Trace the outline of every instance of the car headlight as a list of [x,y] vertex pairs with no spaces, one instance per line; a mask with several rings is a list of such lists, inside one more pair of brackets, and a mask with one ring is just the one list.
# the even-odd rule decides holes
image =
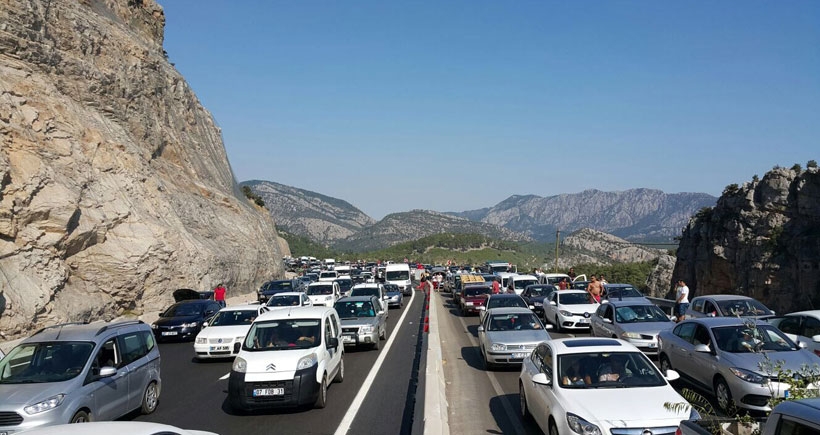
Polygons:
[[506,345],[501,343],[494,343],[491,345],[491,349],[495,351],[505,351],[506,349]]
[[65,394],[58,394],[35,404],[25,407],[24,411],[30,415],[34,415],[40,413],[53,409],[60,405],[64,401]]
[[603,435],[599,427],[587,421],[576,415],[568,412],[566,417],[568,425],[573,431],[579,434],[588,435]]
[[560,310],[559,313],[563,316],[568,317],[572,316],[572,313],[568,311],[564,310]]
[[241,337],[236,337],[235,342],[239,342],[239,343],[243,342],[245,338],[244,336],[239,336]]
[[207,343],[207,339],[204,337],[197,336],[195,342],[195,344],[205,344]]
[[194,328],[198,326],[198,322],[192,322],[188,323],[183,323],[181,326],[181,327],[186,328]]
[[639,333],[631,332],[624,332],[622,333],[621,334],[621,338],[626,340],[629,339],[641,339],[641,335]]
[[237,356],[234,361],[232,366],[232,370],[235,372],[240,373],[245,373],[247,369],[247,361],[242,358]]
[[317,354],[313,353],[303,357],[298,361],[297,365],[296,370],[301,370],[309,368],[317,364],[318,362]]
[[373,325],[365,325],[360,327],[360,332],[366,334],[371,333],[375,330],[374,329]]
[[759,384],[763,384],[768,379],[754,372],[740,368],[733,367],[729,369],[733,374],[742,380],[752,383]]

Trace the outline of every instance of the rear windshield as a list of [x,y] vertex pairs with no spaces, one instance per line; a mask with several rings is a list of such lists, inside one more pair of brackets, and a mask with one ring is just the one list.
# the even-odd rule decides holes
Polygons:
[[340,301],[335,304],[334,307],[342,319],[347,319],[365,317],[376,317],[376,311],[370,301]]
[[379,295],[379,289],[377,288],[356,288],[351,291],[351,296],[374,296],[378,297]]
[[464,295],[468,297],[471,296],[485,295],[490,293],[489,289],[487,287],[481,286],[476,286],[474,287],[469,287],[464,289]]
[[317,285],[308,287],[307,292],[308,295],[329,295],[333,293],[333,285]]

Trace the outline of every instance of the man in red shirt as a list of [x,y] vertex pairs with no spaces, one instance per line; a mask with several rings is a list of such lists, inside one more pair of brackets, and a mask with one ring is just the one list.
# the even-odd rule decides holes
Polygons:
[[492,293],[495,294],[499,294],[500,292],[500,282],[499,284],[500,279],[499,277],[495,277],[492,283]]
[[221,284],[220,282],[214,290],[214,300],[218,302],[222,307],[226,307],[225,296],[226,290],[222,283]]

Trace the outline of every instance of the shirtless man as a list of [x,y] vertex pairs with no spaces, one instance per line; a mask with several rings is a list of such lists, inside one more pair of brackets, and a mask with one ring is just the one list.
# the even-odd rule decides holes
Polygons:
[[603,289],[602,284],[597,280],[595,275],[591,275],[590,282],[587,288],[587,292],[589,293],[591,303],[601,303],[601,296]]

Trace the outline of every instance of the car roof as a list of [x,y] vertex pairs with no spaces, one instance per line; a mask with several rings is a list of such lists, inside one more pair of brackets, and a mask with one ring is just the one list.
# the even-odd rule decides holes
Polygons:
[[820,398],[815,397],[798,400],[786,401],[780,403],[773,409],[772,413],[779,413],[791,416],[808,421],[817,422],[820,415]]
[[352,289],[367,288],[377,288],[381,286],[383,286],[383,284],[379,283],[360,283],[353,286]]
[[320,281],[316,282],[313,282],[308,285],[308,287],[323,286],[328,286],[328,285],[332,286],[332,284],[336,281]]
[[302,292],[279,292],[281,293],[277,293],[274,295],[270,296],[271,299],[276,297],[285,296],[299,296],[305,294]]
[[375,296],[369,295],[364,295],[360,296],[349,296],[341,298],[336,302],[348,302],[369,301],[376,297]]
[[785,314],[785,316],[791,316],[802,315],[814,317],[820,319],[820,310],[804,310],[806,311],[792,312],[794,313]]
[[740,318],[727,316],[725,317],[709,317],[693,318],[687,319],[680,323],[693,322],[700,323],[708,327],[735,326],[742,326],[748,324],[749,322],[753,322],[757,325],[769,325],[769,322],[748,317],[744,317]]
[[609,353],[610,352],[640,352],[640,350],[633,345],[620,339],[608,338],[585,337],[583,338],[555,338],[547,342],[551,344],[556,354],[584,353],[595,352]]
[[713,294],[707,295],[698,296],[694,299],[710,298],[716,301],[735,300],[753,300],[755,299],[748,296],[741,295],[723,294]]
[[276,320],[284,318],[322,318],[331,311],[335,312],[335,309],[331,307],[323,307],[296,307],[288,309],[279,309],[266,312],[261,314],[255,319],[254,323],[261,321]]
[[635,285],[629,284],[618,283],[610,284],[604,284],[605,289],[606,288],[635,288],[637,289]]
[[131,327],[139,325],[143,325],[148,326],[144,322],[137,320],[126,321],[107,323],[103,322],[87,323],[68,323],[46,327],[39,330],[21,342],[22,343],[53,341],[95,341],[96,337],[107,331],[113,330],[118,328]]
[[557,293],[560,295],[573,294],[588,294],[588,292],[584,290],[571,289],[567,289],[565,290],[559,290]]
[[642,297],[633,297],[635,298],[615,299],[609,299],[605,303],[615,307],[626,306],[636,306],[657,305],[647,299]]
[[537,280],[537,277],[527,274],[520,274],[515,276],[514,275],[514,279],[526,279]]
[[490,295],[490,298],[495,299],[503,299],[520,298],[520,296],[516,294],[502,293],[498,293],[500,294],[496,294]]

